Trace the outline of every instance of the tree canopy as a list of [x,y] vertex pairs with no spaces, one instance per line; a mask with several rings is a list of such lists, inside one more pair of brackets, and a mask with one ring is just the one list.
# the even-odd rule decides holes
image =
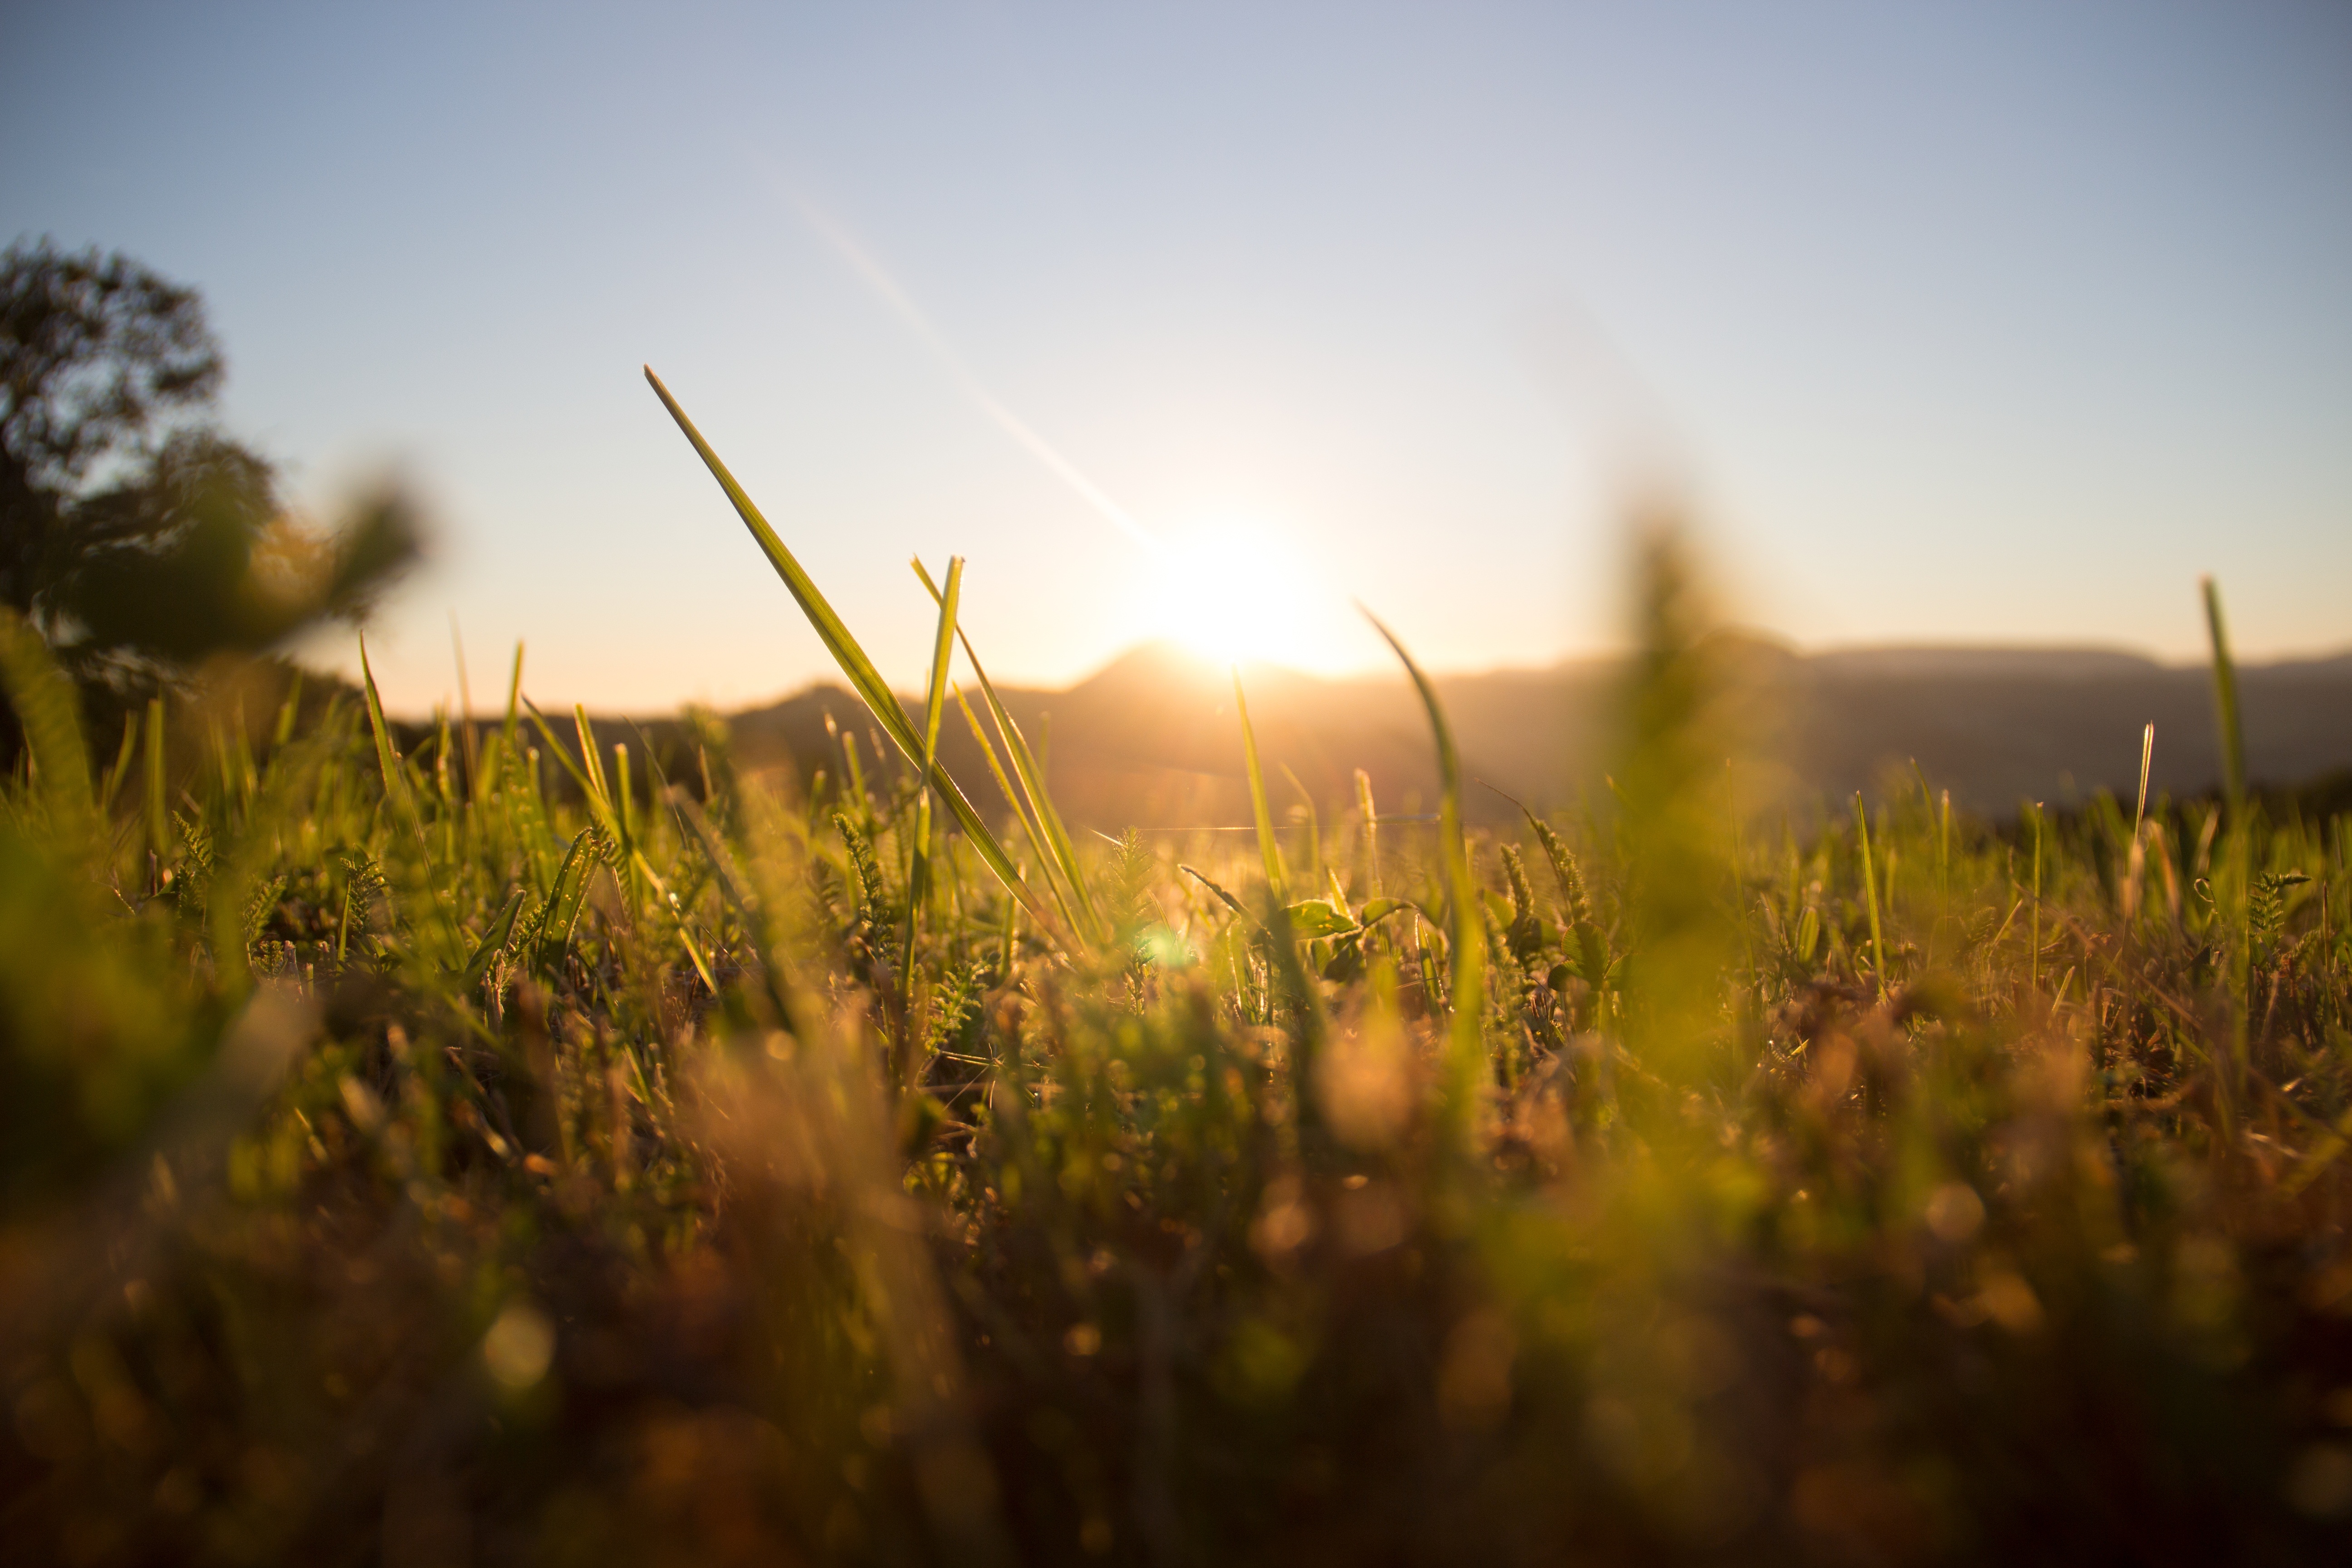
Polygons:
[[221,432],[214,418],[226,365],[197,293],[118,253],[68,252],[46,240],[14,244],[0,258],[0,603],[32,625],[80,684],[125,696],[176,681],[215,653],[267,651],[324,616],[355,616],[415,554],[414,510],[395,492],[381,493],[331,532],[306,526],[287,511],[271,462]]

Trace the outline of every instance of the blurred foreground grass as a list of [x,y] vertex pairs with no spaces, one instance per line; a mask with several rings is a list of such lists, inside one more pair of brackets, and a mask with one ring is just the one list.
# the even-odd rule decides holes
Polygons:
[[1371,797],[1233,843],[1076,845],[1017,732],[994,728],[995,776],[919,789],[940,724],[989,725],[988,692],[947,690],[954,572],[926,712],[903,713],[771,532],[761,541],[897,744],[887,758],[852,734],[816,780],[738,775],[711,721],[686,779],[591,749],[510,694],[502,723],[442,723],[404,756],[369,697],[263,736],[218,721],[198,764],[173,769],[162,711],[94,770],[39,646],[12,625],[4,664],[35,758],[0,802],[0,1532],[12,1560],[87,1563],[1923,1562],[2326,1560],[2352,1528],[2352,957],[2346,830],[2230,799],[1960,821],[1925,779],[1806,823],[1741,811],[1730,696],[1670,548],[1651,556],[1613,801],[1465,841],[1452,790],[1441,823],[1381,821]]

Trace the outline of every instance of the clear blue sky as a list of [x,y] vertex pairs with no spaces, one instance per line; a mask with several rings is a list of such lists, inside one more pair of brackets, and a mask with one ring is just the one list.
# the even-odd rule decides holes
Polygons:
[[[698,7],[10,5],[0,23],[0,231],[121,247],[205,289],[230,354],[229,419],[320,500],[388,460],[415,476],[443,519],[439,552],[371,636],[394,700],[415,709],[451,689],[446,619],[458,616],[482,700],[526,637],[535,696],[642,708],[766,698],[823,671],[824,654],[637,375],[656,366],[887,668],[916,682],[929,615],[906,558],[968,554],[967,624],[1005,677],[1059,682],[1190,616],[1238,557],[1268,565],[1208,623],[1283,626],[1265,651],[1328,669],[1377,662],[1344,603],[1362,597],[1439,667],[1542,662],[1612,638],[1625,476],[1670,468],[1696,500],[1718,572],[1741,615],[1806,645],[1885,640],[2108,642],[2182,657],[2197,649],[2196,574],[2221,574],[2242,647],[2259,655],[2352,644],[2352,7],[2338,4],[1637,4],[1631,5],[989,5]],[[1027,428],[1167,549],[1139,548],[982,401]],[[930,323],[928,339],[843,248],[845,240]]]

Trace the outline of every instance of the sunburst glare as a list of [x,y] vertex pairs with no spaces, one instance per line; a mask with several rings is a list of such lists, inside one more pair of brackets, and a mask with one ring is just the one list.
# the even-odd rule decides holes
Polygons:
[[1328,647],[1318,647],[1338,595],[1290,531],[1260,511],[1234,510],[1200,515],[1163,534],[1145,595],[1148,623],[1154,633],[1219,662],[1268,661],[1304,668],[1328,663]]

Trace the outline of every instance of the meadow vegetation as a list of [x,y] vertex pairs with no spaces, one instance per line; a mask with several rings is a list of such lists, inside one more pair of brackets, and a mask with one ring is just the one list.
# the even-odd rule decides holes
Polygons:
[[[674,403],[669,405],[874,717],[811,778],[737,770],[711,718],[677,777],[529,704],[520,654],[502,716],[403,736],[366,690],[257,732],[172,696],[89,759],[68,684],[21,620],[0,654],[29,753],[0,801],[0,1529],[32,1562],[986,1563],[2314,1561],[2352,1525],[2352,898],[2347,826],[2224,795],[1973,819],[1917,776],[1798,817],[1742,804],[1737,706],[1672,535],[1651,540],[1608,796],[1467,833],[1441,707],[1427,703],[1444,790],[1437,820],[1386,820],[1371,795],[1277,818],[1243,719],[1257,835],[1109,842],[1059,818],[1038,762],[956,636],[961,563],[923,579],[941,614],[922,703],[903,705]],[[946,725],[984,735],[985,776],[950,779],[931,763]],[[2221,725],[2234,724],[2216,606]]]

